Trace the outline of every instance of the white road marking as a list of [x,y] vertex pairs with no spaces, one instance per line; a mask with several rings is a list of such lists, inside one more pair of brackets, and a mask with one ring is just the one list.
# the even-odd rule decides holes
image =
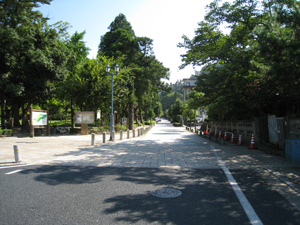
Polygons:
[[23,167],[30,166],[34,164],[27,164],[25,165],[20,165],[6,166],[0,167],[0,169],[12,168]]
[[23,171],[23,169],[19,169],[19,170],[12,171],[4,174],[9,175]]
[[[217,152],[218,151],[213,151],[214,154],[218,161],[220,167],[221,167],[225,174],[237,197],[240,202],[252,225],[263,225],[263,224],[250,203],[239,186],[227,167]],[[212,146],[211,147],[212,149],[216,149]]]

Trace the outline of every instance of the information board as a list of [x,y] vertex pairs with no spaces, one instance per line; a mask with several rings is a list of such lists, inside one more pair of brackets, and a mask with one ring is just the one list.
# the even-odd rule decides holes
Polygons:
[[75,112],[75,123],[78,124],[94,124],[95,122],[95,116],[94,112],[90,112],[86,111],[87,112]]
[[32,125],[35,126],[46,126],[47,124],[47,112],[32,111]]

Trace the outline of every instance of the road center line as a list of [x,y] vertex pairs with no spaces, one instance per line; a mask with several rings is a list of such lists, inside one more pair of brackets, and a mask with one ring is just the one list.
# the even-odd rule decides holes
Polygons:
[[[221,167],[225,174],[237,197],[245,212],[249,219],[251,224],[254,225],[263,225],[262,221],[260,219],[253,208],[241,189],[234,178],[224,162],[223,161],[217,152],[218,151],[213,150],[213,152],[215,156],[216,157],[220,167]],[[211,149],[215,149],[212,145],[211,147],[210,145]]]
[[4,174],[9,175],[23,171],[23,169],[19,169],[19,170],[12,171]]

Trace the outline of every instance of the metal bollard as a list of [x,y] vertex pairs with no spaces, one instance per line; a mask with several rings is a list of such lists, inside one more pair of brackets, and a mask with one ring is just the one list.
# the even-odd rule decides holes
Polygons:
[[91,146],[94,146],[95,144],[95,133],[91,133]]
[[106,143],[106,132],[103,132],[103,143]]
[[130,137],[130,132],[128,128],[127,130],[127,139],[131,138]]
[[135,136],[135,129],[133,129],[133,139]]
[[120,140],[123,140],[123,130],[120,130]]
[[15,145],[13,145],[14,152],[15,162],[20,162],[21,160],[21,158],[19,146]]
[[140,129],[138,127],[138,138],[140,135]]

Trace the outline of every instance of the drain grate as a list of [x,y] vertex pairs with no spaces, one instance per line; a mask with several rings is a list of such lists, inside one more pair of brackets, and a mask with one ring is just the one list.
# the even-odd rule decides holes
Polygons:
[[183,193],[179,190],[174,188],[170,188],[164,187],[166,188],[162,188],[151,192],[152,195],[156,197],[163,198],[174,198],[179,196]]

